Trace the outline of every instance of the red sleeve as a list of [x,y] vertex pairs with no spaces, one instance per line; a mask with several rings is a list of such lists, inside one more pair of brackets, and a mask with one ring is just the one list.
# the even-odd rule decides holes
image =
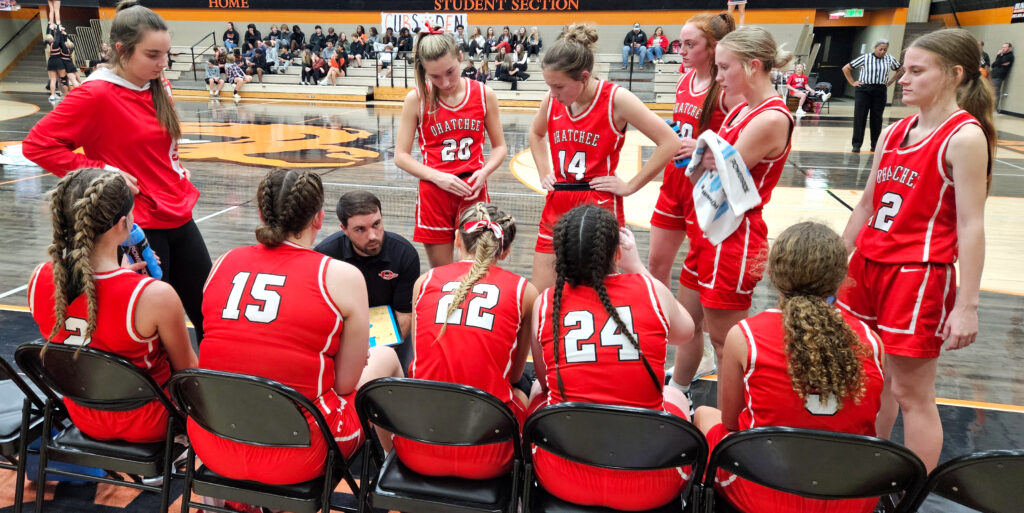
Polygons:
[[104,128],[95,124],[98,99],[91,93],[92,89],[86,84],[74,90],[51,112],[42,118],[31,130],[23,142],[23,155],[32,162],[60,177],[73,170],[92,167],[103,168],[106,163],[102,161],[88,158],[85,154],[74,153],[74,150],[104,135]]
[[661,44],[663,51],[666,51],[668,47],[668,42],[669,44],[667,37],[662,37],[661,40]]
[[787,79],[787,85],[795,87],[794,82],[797,75],[795,73],[790,75]]

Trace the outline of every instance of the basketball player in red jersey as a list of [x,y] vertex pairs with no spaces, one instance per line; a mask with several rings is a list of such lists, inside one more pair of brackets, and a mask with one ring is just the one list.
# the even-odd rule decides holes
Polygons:
[[[211,260],[203,238],[192,218],[192,210],[199,197],[199,192],[190,180],[190,173],[179,162],[177,142],[181,135],[179,121],[171,99],[169,85],[162,75],[171,45],[166,23],[153,11],[133,1],[122,0],[110,28],[111,47],[114,52],[111,68],[99,68],[50,113],[35,125],[22,143],[25,157],[60,177],[75,169],[94,167],[121,172],[135,196],[135,222],[144,229],[151,248],[159,256],[164,280],[177,292],[201,342],[203,336],[202,287],[211,267]],[[80,146],[85,153],[74,152]]]
[[[664,410],[688,419],[689,400],[677,389],[663,386],[666,344],[679,344],[692,337],[693,323],[665,285],[651,277],[641,264],[631,232],[620,228],[614,213],[594,205],[582,205],[567,212],[556,225],[553,236],[557,272],[555,285],[541,293],[533,311],[537,342],[534,349],[534,363],[542,393],[531,399],[531,410],[546,404],[576,401]],[[568,502],[632,511],[656,508],[678,498],[689,474],[687,469],[669,469],[643,472],[603,469],[568,461],[537,448],[534,457],[537,477],[546,490]]]
[[[122,175],[98,169],[84,169],[69,173],[58,184],[51,198],[51,218],[54,233],[49,252],[51,260],[38,266],[32,274],[27,291],[30,309],[43,337],[50,342],[89,347],[117,354],[129,360],[162,385],[169,379],[172,371],[195,367],[198,360],[191,346],[180,300],[169,285],[120,267],[118,261],[118,245],[127,238],[133,224],[133,195]],[[167,411],[157,399],[135,409],[117,412],[94,410],[65,398],[65,405],[72,420],[78,428],[91,437],[103,440],[117,439],[137,443],[163,441],[166,435]]]
[[[590,203],[609,209],[623,226],[622,198],[637,191],[660,171],[679,148],[678,138],[668,126],[629,91],[596,77],[593,73],[594,56],[593,48],[598,38],[596,28],[586,24],[569,25],[543,57],[542,65],[544,78],[551,90],[542,103],[528,134],[531,152],[543,186],[547,191],[534,257],[531,281],[541,290],[554,284],[554,258],[551,240],[553,227],[562,214],[581,204]],[[657,144],[655,151],[636,176],[626,183],[615,175],[627,125],[632,125]]]
[[704,13],[691,17],[683,27],[680,34],[680,54],[687,71],[683,72],[677,83],[672,121],[680,124],[681,136],[677,155],[664,167],[662,187],[651,219],[650,244],[648,266],[652,275],[669,287],[670,272],[681,244],[687,234],[686,230],[697,226],[692,211],[692,195],[693,185],[685,176],[685,168],[678,168],[673,161],[690,158],[696,145],[696,138],[706,130],[718,131],[729,107],[740,100],[735,97],[726,99],[715,77],[717,73],[714,56],[715,48],[720,39],[735,29],[735,21],[725,12],[715,15]]
[[[416,347],[409,377],[469,385],[487,392],[504,401],[516,415],[521,425],[526,419],[526,395],[511,385],[521,379],[530,348],[531,332],[529,321],[537,291],[527,280],[494,264],[508,256],[516,232],[515,219],[493,205],[478,202],[464,211],[460,218],[455,243],[461,261],[434,268],[419,278],[414,288]],[[430,475],[444,475],[475,479],[490,479],[509,472],[513,456],[511,443],[469,447],[429,445],[395,437],[395,447],[402,462],[417,472]]]
[[[413,240],[423,243],[431,268],[448,264],[453,261],[453,246],[458,218],[463,210],[474,203],[488,200],[486,180],[503,162],[507,154],[496,94],[484,84],[460,76],[460,52],[453,39],[446,34],[425,31],[420,33],[415,52],[415,72],[417,87],[407,95],[403,106],[395,154],[395,165],[420,180]],[[411,156],[413,139],[419,137],[422,163]],[[485,163],[483,152],[485,132],[491,142],[491,152]]]
[[[771,81],[770,72],[786,65],[793,56],[778,49],[772,36],[762,28],[743,27],[725,36],[716,47],[717,79],[726,95],[738,95],[744,100],[730,111],[719,130],[719,135],[733,146],[742,158],[756,185],[762,201],[758,207],[747,212],[739,227],[719,245],[712,245],[699,229],[692,234],[689,258],[696,263],[696,269],[684,268],[680,276],[682,304],[688,308],[697,327],[706,322],[719,364],[726,333],[738,322],[747,317],[754,287],[761,278],[767,247],[767,229],[761,213],[779,179],[790,150],[793,119]],[[683,346],[694,350],[689,359],[673,373],[673,385],[687,387],[697,368],[702,349],[696,343]],[[695,183],[703,172],[703,165],[699,165],[691,178]]]
[[[934,390],[937,361],[944,340],[947,350],[960,349],[974,342],[978,328],[977,310],[984,255],[984,209],[996,138],[992,120],[993,92],[978,70],[979,44],[968,32],[958,29],[945,29],[921,36],[907,50],[904,65],[908,71],[901,79],[906,104],[918,107],[918,113],[887,128],[882,134],[883,148],[876,154],[863,196],[852,214],[843,236],[852,254],[850,269],[851,285],[840,293],[839,304],[877,329],[885,342],[892,393],[885,398],[878,420],[878,435],[888,438],[898,411],[903,411],[905,442],[931,470],[937,464],[943,439]],[[959,258],[961,276],[958,291],[953,263]]]
[[[226,253],[216,262],[206,286],[203,307],[209,324],[199,363],[201,368],[259,376],[275,380],[296,390],[318,407],[334,433],[337,444],[346,458],[355,452],[364,439],[353,403],[357,388],[374,378],[403,375],[395,352],[386,346],[368,348],[369,333],[367,300],[364,276],[354,267],[311,250],[323,220],[323,188],[319,175],[309,171],[273,170],[258,184],[257,201],[262,223],[255,231],[259,244],[237,248]],[[299,483],[317,477],[328,450],[311,420],[312,444],[305,448],[269,448],[240,443],[213,435],[189,419],[187,432],[198,457],[215,472],[227,477],[273,484]],[[390,450],[390,437],[381,435],[382,444]]]
[[[779,306],[741,321],[727,335],[718,383],[721,409],[698,407],[694,423],[708,438],[712,448],[729,433],[765,426],[785,426],[873,436],[883,388],[883,355],[880,338],[864,322],[830,304],[829,297],[834,296],[847,274],[847,257],[841,237],[822,223],[804,222],[789,227],[774,241],[768,258],[769,278],[779,293]],[[879,498],[847,500],[826,500],[808,499],[762,487],[720,469],[716,489],[735,507],[745,513],[793,511],[821,513],[871,513]]]

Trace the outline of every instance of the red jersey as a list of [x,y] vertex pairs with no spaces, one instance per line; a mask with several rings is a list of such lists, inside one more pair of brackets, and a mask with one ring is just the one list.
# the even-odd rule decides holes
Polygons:
[[286,241],[274,249],[260,244],[233,249],[224,255],[211,272],[204,290],[203,307],[205,335],[199,363],[202,368],[262,376],[285,384],[310,399],[316,399],[333,388],[335,380],[334,358],[339,349],[343,323],[342,316],[328,294],[325,283],[327,268],[331,258]]
[[808,82],[808,77],[805,75],[799,75],[794,73],[789,76],[787,80],[787,85],[792,87],[798,90],[804,90],[804,89]]
[[958,250],[956,208],[953,177],[946,165],[946,150],[952,136],[965,125],[980,123],[966,111],[957,110],[930,134],[914,145],[904,147],[903,143],[919,117],[915,115],[901,120],[890,128],[884,141],[873,193],[874,213],[859,233],[856,246],[866,259],[888,263],[952,263],[956,261]]
[[[785,426],[875,436],[875,420],[879,409],[883,380],[880,343],[865,324],[846,312],[841,312],[847,323],[856,333],[865,350],[859,357],[865,373],[864,393],[859,403],[847,399],[839,409],[834,399],[821,403],[818,394],[803,400],[794,392],[787,364],[781,311],[771,309],[739,322],[748,347],[747,371],[744,376],[746,406],[739,416],[740,430],[766,426]],[[746,481],[720,469],[715,479],[719,490],[738,511],[810,511],[826,513],[867,513],[872,511],[879,498],[840,500],[826,500],[808,499],[774,490]],[[714,448],[724,431],[720,424],[707,435]]]
[[[691,69],[682,76],[677,83],[675,105],[672,120],[681,123],[681,137],[695,138],[701,134],[698,133],[704,100],[710,88],[711,84],[701,90],[696,90],[693,85],[696,75],[695,70]],[[708,129],[718,132],[724,120],[727,113],[724,106],[724,95],[720,92],[716,107],[711,113],[711,119]]]
[[668,329],[668,322],[660,304],[651,278],[642,274],[614,274],[605,277],[605,284],[611,301],[625,325],[633,332],[643,354],[655,373],[656,384],[643,364],[638,352],[606,312],[595,290],[586,286],[572,287],[565,285],[560,311],[559,369],[567,397],[562,397],[558,384],[553,351],[552,313],[553,287],[542,293],[537,336],[544,354],[549,405],[567,401],[579,401],[663,410],[662,388]]
[[484,83],[462,77],[464,84],[464,98],[458,106],[449,106],[439,99],[436,111],[428,112],[426,101],[420,101],[420,123],[417,129],[420,142],[420,149],[424,165],[440,171],[457,175],[475,172],[484,165],[483,148],[485,136],[486,96]]
[[[134,220],[143,228],[163,229],[180,227],[192,218],[192,209],[199,197],[199,192],[185,176],[186,171],[179,161],[177,144],[158,123],[149,83],[140,88],[107,69],[98,69],[69,94],[55,109],[35,124],[23,142],[23,155],[41,167],[61,177],[74,170],[83,168],[113,166],[137,178],[140,192],[135,195]],[[84,155],[73,151],[80,147],[84,150]]]
[[450,317],[442,337],[438,340],[454,292],[472,266],[472,261],[462,261],[431,269],[422,283],[415,308],[416,322],[416,337],[415,358],[410,368],[410,377],[469,385],[485,391],[508,403],[514,399],[509,379],[523,312],[523,297],[527,280],[497,266],[491,266],[485,275],[474,284],[463,303]]
[[746,125],[758,115],[766,111],[773,110],[784,113],[790,121],[786,146],[784,150],[776,156],[764,158],[748,170],[757,186],[762,201],[757,210],[763,208],[770,199],[772,191],[778,182],[791,149],[791,137],[794,121],[784,101],[781,97],[773,95],[739,118],[739,113],[748,103],[743,102],[733,108],[726,117],[718,133],[724,139],[731,144],[735,145]]
[[[149,374],[159,386],[165,384],[171,376],[169,358],[156,334],[146,337],[137,332],[134,322],[137,302],[144,290],[156,280],[125,269],[94,274],[98,308],[95,330],[89,339],[82,339],[87,325],[87,297],[83,294],[69,300],[64,326],[50,342],[80,346],[84,345],[121,356]],[[101,439],[118,439],[134,442],[151,442],[163,439],[166,428],[166,409],[156,400],[133,410],[112,412],[91,409],[65,399],[65,404],[72,419],[78,427],[91,436]],[[55,322],[53,268],[52,261],[38,266],[32,274],[27,291],[30,310],[43,338],[48,340]]]
[[573,116],[568,108],[550,95],[547,115],[549,148],[555,169],[556,182],[588,182],[597,177],[614,175],[626,134],[616,127],[614,121],[614,97],[619,86],[610,82],[599,80],[596,94],[587,108],[580,115]]

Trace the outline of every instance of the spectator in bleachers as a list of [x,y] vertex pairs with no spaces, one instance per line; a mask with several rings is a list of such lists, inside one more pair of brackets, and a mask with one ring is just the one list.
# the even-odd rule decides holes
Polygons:
[[306,42],[305,35],[302,31],[299,25],[293,25],[291,33],[291,48],[293,52],[306,48]]
[[515,61],[514,66],[522,80],[526,80],[530,77],[526,72],[528,67],[529,57],[522,43],[516,43],[516,52],[514,56]]
[[251,75],[247,75],[240,65],[238,63],[234,55],[229,55],[227,59],[227,68],[226,72],[227,82],[233,84],[234,88],[233,93],[233,97],[236,102],[240,100],[239,92],[244,84],[250,82],[252,78]]
[[225,84],[225,82],[220,76],[220,70],[215,57],[211,57],[208,61],[205,71],[205,80],[211,97],[218,96]]
[[319,71],[318,69],[314,67],[314,61],[312,52],[308,49],[304,49],[302,52],[302,58],[300,84],[305,85],[315,85],[320,80]]
[[352,40],[349,43],[347,51],[347,55],[350,62],[354,61],[358,67],[362,67],[362,59],[366,50],[365,44],[361,37],[353,36]]
[[[309,399],[322,412],[344,458],[350,457],[365,440],[354,405],[356,392],[363,383],[380,377],[403,376],[399,362],[392,348],[381,346],[369,348],[369,320],[366,284],[357,268],[311,250],[323,222],[323,184],[315,171],[270,170],[256,189],[261,223],[256,229],[257,244],[232,249],[220,259],[207,284],[202,308],[210,317],[199,367],[220,371],[256,375],[282,383]],[[190,419],[187,432],[197,456],[215,473],[233,479],[253,480],[269,484],[303,483],[320,475],[327,452],[325,440],[314,422],[309,424],[310,445],[303,447],[271,448],[247,444],[214,435]],[[256,297],[265,285],[270,284],[279,302],[262,302]],[[255,277],[246,287],[235,286],[239,275]],[[385,449],[391,449],[390,436],[382,432],[378,435]]]
[[487,27],[485,34],[485,45],[483,50],[485,55],[489,58],[489,54],[496,51],[496,47],[498,43],[498,39],[495,34],[493,27]]
[[346,33],[342,32],[339,37],[335,44],[336,48],[342,50],[347,56],[351,43]]
[[505,60],[505,58],[508,53],[504,48],[499,48],[496,53],[496,56],[494,62],[494,66],[497,80],[500,80],[500,77],[498,75],[498,68]]
[[510,82],[512,91],[517,90],[517,82],[528,78],[527,74],[521,72],[516,66],[516,62],[513,54],[506,54],[503,50],[498,54],[503,56],[496,67],[496,76],[497,80]]
[[226,72],[227,59],[228,53],[227,51],[216,46],[214,46],[213,49],[215,59],[221,74]]
[[222,40],[226,49],[229,51],[233,49],[238,46],[239,39],[239,35],[234,27],[233,22],[227,22],[228,29],[223,32],[222,36]]
[[654,35],[650,37],[647,43],[647,60],[656,64],[662,62],[662,56],[667,50],[669,42],[663,31],[662,27],[658,26],[655,31]]
[[256,28],[255,24],[249,23],[247,26],[247,30],[243,37],[244,41],[243,40],[242,50],[244,54],[256,48],[257,42],[262,40],[262,37],[260,33]]
[[367,35],[365,29],[363,25],[357,25],[353,34],[352,39],[358,38],[362,43],[366,44],[367,40]]
[[480,60],[480,65],[478,69],[477,80],[482,83],[486,83],[492,77],[488,62],[486,59]]
[[277,41],[279,50],[283,49],[287,49],[291,50],[291,36],[292,34],[287,24],[282,24],[281,26],[279,35]]
[[467,48],[468,52],[468,57],[471,59],[482,59],[485,53],[486,45],[486,40],[483,36],[480,27],[475,27],[472,35],[469,39]]
[[621,69],[626,69],[629,64],[630,54],[635,54],[639,56],[638,66],[643,67],[646,55],[646,50],[647,36],[643,31],[639,23],[634,23],[632,30],[627,33],[624,39],[622,53],[622,62]]
[[324,34],[320,25],[315,25],[314,32],[309,38],[309,44],[312,50],[317,53],[321,53],[327,45],[327,39],[325,34]]
[[537,27],[534,26],[530,28],[530,33],[526,40],[525,46],[529,55],[536,57],[539,61],[539,53],[542,48],[542,40]]
[[499,50],[504,48],[507,53],[513,52],[513,41],[514,37],[508,26],[505,26],[502,31],[501,35],[497,37],[496,43],[492,46],[492,50]]
[[272,63],[275,73],[282,74],[286,73],[287,69],[291,65],[294,56],[289,48],[284,48],[279,50],[278,49],[276,61]]
[[327,41],[325,46],[322,51],[318,52],[323,59],[328,60],[334,55],[335,49],[334,42],[330,41]]
[[325,36],[325,42],[333,42],[335,47],[339,47],[339,37],[335,30],[333,26],[327,28],[327,32]]
[[265,73],[271,73],[271,67],[267,57],[266,49],[261,40],[259,44],[254,50],[254,54],[252,62],[247,71],[248,74],[257,76],[258,83],[262,83],[262,78]]
[[102,64],[106,64],[110,59],[112,54],[109,45],[106,43],[102,43],[101,48],[99,52],[98,59],[93,59],[89,60],[88,65],[89,68],[86,73],[88,74],[95,70],[96,67]]
[[380,36],[378,31],[375,26],[371,26],[369,30],[368,35],[366,38],[366,42],[368,46],[368,48],[373,49],[376,43],[380,42]]
[[272,69],[276,69],[278,57],[276,36],[271,36],[269,40],[264,40],[262,46],[266,53],[267,60]]
[[[418,278],[414,286],[415,340],[414,363],[410,368],[410,377],[473,386],[492,395],[505,403],[515,415],[521,426],[526,418],[527,394],[512,385],[520,381],[530,352],[532,335],[531,318],[537,291],[525,278],[501,268],[498,263],[507,258],[516,234],[514,218],[490,203],[476,203],[464,211],[457,220],[455,247],[460,261],[436,268]],[[418,473],[436,476],[453,476],[470,479],[492,479],[507,473],[511,469],[514,451],[511,442],[464,447],[427,444],[395,436],[394,441],[396,453],[403,464]],[[496,302],[487,312],[487,323],[480,323],[474,316],[474,303],[483,297],[493,297]],[[487,296],[481,296],[478,290],[488,290]]]
[[527,30],[525,26],[521,26],[518,30],[514,35],[512,44],[513,48],[518,44],[522,44],[525,48],[528,35]]
[[280,36],[281,33],[276,24],[272,24],[269,30],[264,39],[265,43],[269,44],[272,39],[276,41]]
[[377,74],[382,78],[390,77],[392,73],[393,45],[389,43],[384,46],[383,51],[378,53],[377,58]]
[[384,35],[381,37],[380,42],[384,44],[392,44],[394,48],[399,46],[399,42],[394,33],[392,28],[388,27],[385,31]]
[[345,69],[347,65],[346,57],[342,50],[338,48],[333,56],[329,60],[329,69],[326,76],[317,85],[325,86],[329,80],[332,86],[337,85],[337,79],[345,76]]
[[404,27],[399,31],[398,44],[398,48],[397,46],[399,52],[411,52],[413,48],[413,38],[408,28]]
[[462,24],[458,24],[455,28],[455,32],[453,34],[456,44],[460,52],[466,53],[469,49],[469,47],[465,32],[465,28]]
[[477,80],[478,75],[478,71],[475,65],[475,61],[471,59],[467,59],[465,62],[465,65],[461,73],[462,77],[470,78],[472,80]]
[[[711,449],[731,433],[762,426],[785,426],[874,436],[884,385],[883,372],[885,358],[880,337],[862,321],[830,303],[847,275],[847,253],[842,238],[825,225],[807,221],[788,227],[772,244],[768,257],[768,276],[779,293],[778,307],[742,320],[728,331],[718,377],[719,409],[703,406],[698,408],[693,422],[707,436]],[[832,511],[871,513],[879,498],[832,501],[808,499],[765,488],[733,476],[721,469],[715,487],[739,511],[750,513],[764,511]]]

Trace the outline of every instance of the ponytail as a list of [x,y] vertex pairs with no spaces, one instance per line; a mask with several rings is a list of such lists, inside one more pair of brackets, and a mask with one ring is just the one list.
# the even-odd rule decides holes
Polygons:
[[414,63],[416,86],[421,102],[426,104],[428,113],[438,110],[440,92],[433,87],[428,88],[428,81],[425,68],[426,62],[436,60],[448,55],[458,60],[459,51],[454,39],[446,34],[430,32],[429,30],[424,30],[419,33],[415,46]]

